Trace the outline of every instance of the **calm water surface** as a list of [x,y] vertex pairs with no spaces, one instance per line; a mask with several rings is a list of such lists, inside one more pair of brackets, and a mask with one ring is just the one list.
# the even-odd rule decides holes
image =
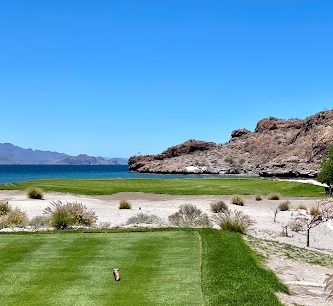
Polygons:
[[[141,174],[128,171],[128,166],[110,165],[36,165],[0,165],[0,184],[22,181],[40,179],[63,178],[80,178],[84,179],[95,178],[171,178],[182,178],[205,177],[215,177],[212,175],[174,175],[152,174]],[[222,176],[214,176],[218,178]]]

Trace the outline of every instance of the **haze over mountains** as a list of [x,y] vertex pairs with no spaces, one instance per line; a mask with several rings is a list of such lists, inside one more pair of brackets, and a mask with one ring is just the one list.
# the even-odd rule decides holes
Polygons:
[[90,156],[85,154],[81,154],[77,156],[72,156],[62,153],[47,151],[27,149],[22,148],[9,143],[0,143],[0,164],[40,164],[47,165],[45,164],[56,165],[127,165],[127,158],[110,158],[98,157]]

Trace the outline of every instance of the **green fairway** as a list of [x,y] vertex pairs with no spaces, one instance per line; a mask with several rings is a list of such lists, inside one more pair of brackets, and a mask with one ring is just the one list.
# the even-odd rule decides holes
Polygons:
[[158,193],[185,195],[220,195],[241,194],[246,195],[261,194],[266,195],[272,192],[276,192],[286,196],[292,196],[315,197],[325,196],[324,188],[315,185],[286,181],[278,181],[255,178],[229,178],[213,179],[206,178],[202,179],[61,179],[39,180],[0,185],[0,189],[13,190],[24,190],[33,187],[41,188],[46,191],[65,192],[81,194],[98,195],[112,194],[120,192],[135,192]]
[[[275,296],[274,291],[288,291],[272,273],[262,268],[240,235],[233,233],[224,233],[210,229],[202,230],[172,230],[137,232],[97,233],[71,233],[62,232],[47,234],[43,233],[9,234],[0,234],[0,273],[2,277],[0,284],[0,305],[232,305],[236,306],[247,305],[281,305]],[[121,282],[115,282],[112,273],[112,267],[119,267],[121,272]]]

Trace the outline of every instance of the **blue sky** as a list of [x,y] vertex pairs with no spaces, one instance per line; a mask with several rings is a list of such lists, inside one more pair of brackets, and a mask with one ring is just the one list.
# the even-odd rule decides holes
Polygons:
[[244,127],[253,130],[258,120],[268,116],[286,118],[307,116],[319,111],[333,108],[333,1],[317,0],[242,0],[200,0],[123,0],[119,1],[105,0],[59,0],[55,1],[33,0],[1,0],[0,5],[0,99],[1,106],[0,142],[9,142],[25,147],[54,150],[72,154],[85,153],[94,155],[127,157],[137,153],[157,153],[172,145],[191,139],[225,142],[233,129]]

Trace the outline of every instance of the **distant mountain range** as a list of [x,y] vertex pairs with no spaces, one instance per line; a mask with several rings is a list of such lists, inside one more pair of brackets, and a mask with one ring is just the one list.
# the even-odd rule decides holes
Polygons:
[[127,165],[127,158],[110,158],[98,157],[90,156],[85,154],[81,154],[77,156],[72,156],[62,153],[47,151],[27,149],[22,148],[9,143],[0,143],[0,164],[37,164],[68,165]]

